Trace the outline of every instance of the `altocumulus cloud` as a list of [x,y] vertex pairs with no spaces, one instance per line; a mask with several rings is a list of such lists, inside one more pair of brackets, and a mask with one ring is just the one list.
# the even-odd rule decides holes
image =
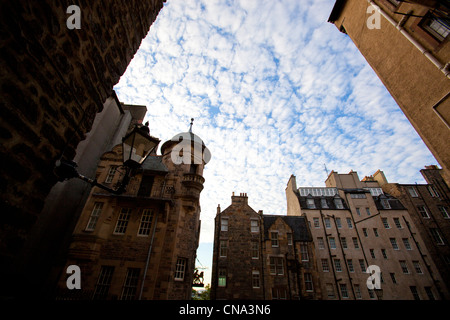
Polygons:
[[222,209],[229,205],[232,192],[247,192],[251,207],[272,214],[286,214],[286,207],[284,190],[291,174],[296,175],[299,186],[323,186],[326,178],[324,163],[331,170],[346,173],[352,169],[357,171],[361,178],[381,168],[391,182],[413,183],[422,179],[418,171],[425,165],[436,162],[396,104],[348,37],[326,22],[335,0],[285,0],[275,1],[170,0],[165,5],[127,70],[115,88],[121,101],[133,104],[143,104],[148,107],[147,118],[150,122],[152,134],[165,141],[177,134],[188,130],[191,116],[195,118],[194,132],[202,138],[212,153],[212,159],[206,167],[204,174],[206,181],[201,197],[202,218],[201,242],[213,242],[213,223],[217,205],[221,204]]

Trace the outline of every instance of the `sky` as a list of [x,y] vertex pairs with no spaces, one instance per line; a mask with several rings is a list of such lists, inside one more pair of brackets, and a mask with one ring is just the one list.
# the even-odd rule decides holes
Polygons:
[[[168,0],[115,88],[120,102],[146,105],[148,110],[144,122],[149,120],[151,134],[164,142],[181,132],[189,131],[190,118],[194,118],[193,131],[203,140],[213,156],[204,171],[205,184],[200,198],[201,210],[201,231],[197,265],[205,267],[205,282],[209,283],[212,261],[214,219],[219,203],[222,210],[231,205],[231,194],[247,193],[249,205],[256,211],[261,210],[267,214],[286,214],[285,189],[290,176],[295,174],[298,187],[307,186],[324,187],[328,172],[333,170],[343,174],[355,170],[361,179],[379,170],[383,170],[389,182],[408,183],[426,183],[418,170],[437,162],[374,72],[348,36],[342,33],[332,24],[327,22],[335,1],[330,0]],[[387,22],[381,20],[381,29]]]

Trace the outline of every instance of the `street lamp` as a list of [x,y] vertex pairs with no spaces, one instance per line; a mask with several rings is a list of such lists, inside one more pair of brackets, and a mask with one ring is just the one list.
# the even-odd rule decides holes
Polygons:
[[144,126],[135,126],[132,131],[125,136],[122,141],[123,165],[126,171],[124,176],[117,189],[113,189],[98,183],[96,179],[91,179],[78,173],[76,168],[77,164],[73,161],[61,160],[61,159],[56,162],[55,173],[61,181],[73,178],[79,178],[89,183],[93,186],[97,186],[114,194],[121,194],[125,192],[127,186],[131,176],[134,174],[135,169],[139,168],[148,156],[156,147],[159,144],[160,140],[149,135],[148,121]]

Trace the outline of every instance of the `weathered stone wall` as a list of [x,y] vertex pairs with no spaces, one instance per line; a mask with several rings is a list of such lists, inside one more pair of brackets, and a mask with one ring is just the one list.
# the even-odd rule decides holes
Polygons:
[[[57,180],[53,173],[54,162],[60,158],[73,159],[77,145],[91,128],[96,113],[102,110],[103,102],[111,95],[113,86],[118,82],[163,5],[163,0],[143,0],[91,1],[86,0],[60,1],[45,0],[35,1],[18,0],[14,1],[1,0],[0,5],[0,86],[1,90],[0,107],[0,202],[0,274],[8,279],[15,266],[15,261],[39,215],[48,192]],[[67,29],[66,22],[72,13],[65,13],[69,5],[77,5],[81,10],[81,29]]]

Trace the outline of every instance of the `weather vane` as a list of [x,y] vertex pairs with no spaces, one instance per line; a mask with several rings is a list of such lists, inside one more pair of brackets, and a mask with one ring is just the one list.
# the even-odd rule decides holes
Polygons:
[[189,132],[192,133],[192,129],[194,118],[191,118],[191,120]]

